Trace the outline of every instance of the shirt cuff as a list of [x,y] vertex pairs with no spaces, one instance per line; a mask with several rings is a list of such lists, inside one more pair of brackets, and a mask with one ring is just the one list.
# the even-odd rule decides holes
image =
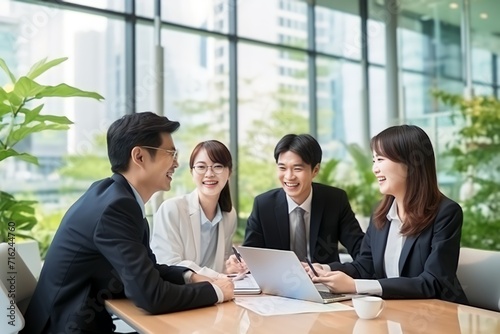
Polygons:
[[222,303],[224,301],[223,298],[223,293],[221,289],[221,288],[214,284],[212,284],[213,287],[217,295],[218,300],[217,303]]
[[331,267],[327,264],[321,264],[323,270],[328,272],[331,271]]
[[192,283],[191,282],[191,276],[192,276],[194,272],[191,270],[190,269],[186,270],[183,274],[183,277],[186,284]]
[[355,284],[356,288],[356,292],[359,294],[366,294],[382,296],[382,288],[378,280],[355,279],[354,279]]
[[[223,293],[221,289],[221,288],[214,284],[211,284],[215,291],[218,299],[217,303],[221,303],[225,300],[223,298]],[[183,273],[183,277],[186,284],[192,283],[191,280],[191,276],[192,276],[194,272],[190,270],[188,270]]]

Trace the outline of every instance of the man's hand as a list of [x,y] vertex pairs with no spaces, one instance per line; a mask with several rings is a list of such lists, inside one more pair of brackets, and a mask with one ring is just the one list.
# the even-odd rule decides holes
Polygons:
[[191,276],[191,283],[206,282],[214,283],[212,282],[215,280],[209,277],[205,276],[195,273],[194,272]]
[[232,280],[228,278],[220,278],[213,280],[212,284],[216,285],[222,290],[223,296],[223,301],[225,302],[234,299],[234,285]]
[[231,255],[226,262],[226,273],[230,274],[235,273],[246,273],[249,271],[247,266],[243,259],[242,258],[240,263],[235,255]]

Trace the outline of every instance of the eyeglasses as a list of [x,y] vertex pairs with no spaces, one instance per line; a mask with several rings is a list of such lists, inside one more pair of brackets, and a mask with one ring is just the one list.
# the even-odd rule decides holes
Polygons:
[[178,150],[173,150],[165,149],[157,147],[145,146],[141,146],[141,147],[149,149],[152,149],[164,151],[168,153],[173,156],[173,159],[177,159],[178,155]]
[[226,168],[224,165],[220,164],[215,164],[211,166],[208,166],[203,164],[199,164],[192,167],[192,169],[198,174],[202,175],[206,173],[209,167],[210,168],[211,168],[214,173],[217,174],[221,174],[224,170]]

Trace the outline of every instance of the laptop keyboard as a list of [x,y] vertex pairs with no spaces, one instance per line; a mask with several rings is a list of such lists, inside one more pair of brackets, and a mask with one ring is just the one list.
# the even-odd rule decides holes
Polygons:
[[323,299],[330,299],[342,297],[346,297],[345,296],[344,294],[337,294],[325,291],[318,291]]

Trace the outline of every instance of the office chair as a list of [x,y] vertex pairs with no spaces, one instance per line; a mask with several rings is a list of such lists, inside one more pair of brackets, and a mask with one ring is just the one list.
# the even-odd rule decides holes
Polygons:
[[460,250],[460,256],[457,271],[457,275],[470,304],[477,307],[488,309],[500,312],[500,252],[496,251],[492,251],[475,249],[462,247]]
[[24,320],[23,313],[25,312],[36,286],[37,281],[20,256],[15,248],[6,243],[0,243],[0,333],[5,334],[18,333],[24,326]]

